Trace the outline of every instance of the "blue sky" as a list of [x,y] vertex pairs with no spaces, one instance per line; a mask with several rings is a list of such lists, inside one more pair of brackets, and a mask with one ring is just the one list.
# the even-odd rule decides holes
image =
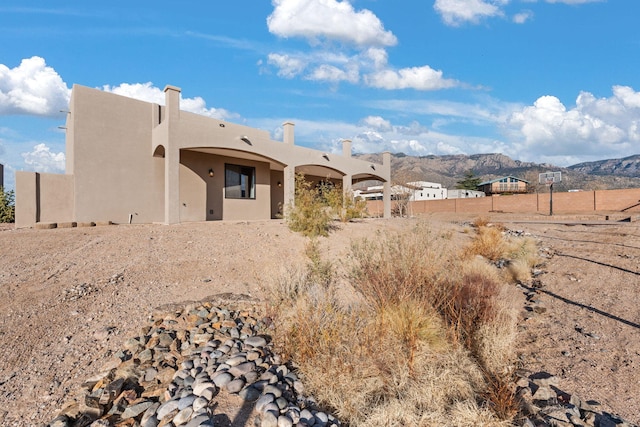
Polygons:
[[633,0],[347,0],[126,1],[114,0],[109,2],[4,0],[0,6],[0,162],[5,165],[5,185],[12,189],[16,170],[64,172],[64,115],[72,85],[79,84],[163,104],[162,90],[168,83],[182,88],[182,109],[267,130],[274,139],[281,139],[283,121],[295,122],[296,144],[339,153],[342,138],[352,139],[355,152],[403,152],[409,155],[503,153],[515,159],[565,166],[581,162],[640,154],[640,26],[640,2]]

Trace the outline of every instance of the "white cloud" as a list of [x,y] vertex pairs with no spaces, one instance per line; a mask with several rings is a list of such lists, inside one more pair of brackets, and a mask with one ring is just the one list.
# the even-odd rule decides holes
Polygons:
[[[123,83],[118,86],[103,85],[102,90],[116,94],[129,97],[148,102],[160,104],[164,104],[165,100],[165,95],[163,90],[155,86],[150,82],[145,83],[137,83],[131,84],[127,83]],[[211,108],[207,108],[205,100],[201,97],[189,98],[181,98],[180,105],[181,110],[190,112],[209,117],[225,120],[239,117],[239,116],[224,109]]]
[[[384,30],[382,23],[372,12],[365,10],[356,12],[348,0],[273,0],[274,10],[268,19],[270,32],[282,37],[297,36],[303,37],[311,43],[311,53],[292,52],[284,53],[272,53],[268,55],[267,63],[276,68],[279,76],[286,78],[300,77],[304,79],[335,84],[342,82],[353,84],[364,83],[366,86],[389,90],[404,89],[427,90],[437,90],[461,85],[456,80],[442,78],[442,71],[432,69],[429,65],[404,68],[398,70],[388,65],[388,53],[384,47],[396,44],[398,40],[389,32]],[[352,48],[326,43],[335,40],[351,43]]]
[[400,89],[433,90],[449,88],[459,85],[455,80],[442,78],[442,71],[435,70],[428,66],[417,67],[405,68],[396,71],[388,69],[374,72],[365,76],[365,81],[368,86],[385,89]]
[[512,19],[514,23],[519,24],[523,24],[532,19],[534,15],[532,11],[528,10],[526,10],[521,12],[514,15]]
[[503,16],[504,13],[501,7],[509,3],[509,0],[436,0],[434,4],[434,8],[441,16],[446,25],[457,26],[467,23],[479,23],[482,19],[490,17]]
[[380,131],[388,131],[392,129],[391,122],[387,120],[380,116],[369,116],[362,119],[361,123],[365,126],[372,129]]
[[34,146],[32,152],[21,153],[25,163],[29,169],[46,173],[63,173],[65,170],[65,154],[62,152],[56,153],[52,152],[46,144],[41,143]]
[[278,69],[278,75],[287,78],[292,78],[302,73],[307,65],[305,61],[298,57],[298,58],[283,54],[272,53],[268,55],[268,63],[274,66]]
[[554,96],[542,96],[533,104],[511,115],[506,124],[519,132],[523,143],[520,148],[522,153],[543,153],[547,156],[574,156],[576,152],[584,156],[598,156],[608,158],[630,155],[640,142],[640,93],[627,86],[613,86],[613,96],[599,99],[589,92],[581,92],[577,98],[575,108],[568,109]]
[[280,37],[301,37],[318,44],[321,40],[335,40],[361,46],[391,46],[397,44],[397,39],[390,31],[386,31],[381,21],[370,11],[366,9],[356,11],[348,0],[273,0],[274,10],[267,20],[268,27],[270,32]]
[[397,126],[394,128],[399,134],[404,135],[411,135],[418,136],[426,134],[430,131],[427,128],[416,121],[412,121],[408,126]]
[[70,94],[70,90],[55,70],[51,67],[47,66],[44,59],[36,56],[22,60],[19,66],[10,68],[0,63],[0,114],[21,114],[45,116],[51,116],[57,114],[59,110],[67,108]]
[[354,84],[359,81],[359,69],[355,66],[348,67],[345,69],[341,69],[335,66],[326,64],[322,64],[315,68],[306,78],[310,80],[329,82],[336,83],[344,81]]

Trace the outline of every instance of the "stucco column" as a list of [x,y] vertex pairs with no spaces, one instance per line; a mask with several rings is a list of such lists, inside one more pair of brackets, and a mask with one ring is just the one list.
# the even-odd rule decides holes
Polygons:
[[343,141],[342,139],[343,151],[343,156],[346,157],[350,158],[352,155],[352,141],[348,139],[344,139]]
[[283,190],[284,194],[283,201],[283,210],[285,217],[288,213],[287,210],[295,204],[295,166],[285,166],[284,171],[284,175]]
[[383,170],[385,174],[388,178],[383,185],[383,218],[391,218],[391,167],[390,169],[391,161],[391,153],[387,151],[388,152],[383,152]]
[[165,224],[175,224],[180,222],[179,172],[180,158],[180,152],[178,138],[178,127],[180,103],[180,88],[172,86],[166,86],[164,90],[165,94],[166,121],[167,127],[167,136],[165,152]]
[[290,122],[287,122],[283,123],[283,129],[284,133],[283,138],[284,143],[292,145],[294,145],[294,123]]

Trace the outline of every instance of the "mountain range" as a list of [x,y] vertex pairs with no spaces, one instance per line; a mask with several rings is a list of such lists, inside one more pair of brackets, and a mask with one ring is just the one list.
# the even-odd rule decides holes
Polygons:
[[[416,181],[425,181],[439,183],[448,188],[454,188],[470,171],[483,182],[504,176],[514,176],[529,181],[540,192],[545,192],[546,185],[538,185],[538,174],[545,172],[562,172],[562,182],[554,185],[554,191],[567,191],[571,189],[588,190],[596,190],[630,188],[640,188],[640,154],[618,159],[612,159],[581,163],[566,167],[559,167],[545,163],[523,162],[499,153],[464,155],[447,155],[441,156],[431,155],[418,157],[405,155],[404,153],[394,153],[391,157],[392,182],[397,183]],[[355,157],[376,163],[382,163],[382,154],[356,154]]]

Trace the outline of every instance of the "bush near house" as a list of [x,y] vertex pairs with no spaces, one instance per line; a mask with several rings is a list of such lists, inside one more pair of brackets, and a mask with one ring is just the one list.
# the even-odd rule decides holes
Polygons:
[[[514,355],[518,291],[504,277],[493,262],[476,251],[486,246],[476,242],[485,238],[478,232],[469,238],[465,245],[455,242],[451,231],[437,232],[421,223],[409,232],[383,235],[355,242],[345,264],[335,265],[321,261],[321,251],[316,241],[307,249],[310,261],[307,267],[288,269],[271,288],[271,309],[276,320],[275,342],[280,352],[296,366],[310,393],[349,426],[387,426],[391,425],[504,426],[511,425],[518,408],[513,385]],[[526,251],[537,249],[526,244],[500,241],[503,252],[491,256],[530,258]]]
[[5,191],[3,187],[0,187],[0,223],[11,223],[15,222],[15,198],[13,190]]
[[366,200],[355,200],[352,193],[343,191],[341,187],[329,185],[328,181],[315,185],[311,182],[306,180],[304,174],[297,174],[295,178],[295,200],[293,206],[288,206],[286,216],[287,224],[292,231],[299,232],[308,237],[327,236],[332,226],[333,219],[338,219],[344,223],[355,218],[362,218],[366,212]]

